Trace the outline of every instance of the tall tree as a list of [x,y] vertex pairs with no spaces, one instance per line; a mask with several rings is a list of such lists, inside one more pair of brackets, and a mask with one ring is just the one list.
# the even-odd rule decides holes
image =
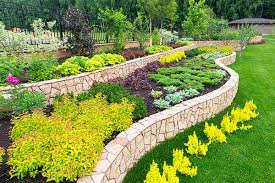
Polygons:
[[[157,6],[158,0],[138,0],[138,2],[137,6],[144,15],[148,17],[149,21],[149,25],[150,35],[152,34],[153,24],[153,20],[155,20],[156,19],[158,15]],[[152,43],[152,38],[150,38],[150,46]]]
[[177,10],[178,6],[176,0],[158,0],[157,5],[158,18],[160,22],[161,33],[161,37],[160,44],[162,44],[163,25],[164,21],[165,20],[169,21],[172,28],[178,18]]
[[205,0],[200,0],[197,2],[194,1],[196,0],[189,0],[189,3],[188,14],[185,21],[183,23],[183,28],[186,35],[191,36],[195,38],[197,38],[201,35],[206,33],[208,29],[208,23],[209,19],[208,14],[209,9],[208,8],[205,4]]

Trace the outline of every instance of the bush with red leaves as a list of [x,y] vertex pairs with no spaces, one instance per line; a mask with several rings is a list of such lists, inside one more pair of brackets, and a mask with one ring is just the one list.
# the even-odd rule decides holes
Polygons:
[[135,49],[128,49],[123,51],[122,55],[125,59],[126,57],[126,60],[131,60],[137,58],[143,57],[147,54],[146,53],[144,49],[137,48]]

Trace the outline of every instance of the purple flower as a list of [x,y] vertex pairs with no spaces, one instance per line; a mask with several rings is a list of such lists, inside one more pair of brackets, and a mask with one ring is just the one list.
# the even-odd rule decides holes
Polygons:
[[20,83],[20,80],[11,74],[8,74],[7,79],[6,77],[5,81],[11,84],[16,85]]

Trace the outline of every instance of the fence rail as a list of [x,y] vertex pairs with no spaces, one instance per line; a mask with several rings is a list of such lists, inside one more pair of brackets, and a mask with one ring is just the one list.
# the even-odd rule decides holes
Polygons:
[[[63,39],[65,37],[71,35],[66,29],[64,25],[64,20],[63,18],[65,14],[65,10],[58,7],[49,8],[41,5],[35,5],[16,3],[13,2],[0,0],[0,19],[5,25],[7,30],[16,31],[29,35],[34,33],[34,32],[31,26],[34,20],[41,18],[44,22],[56,21],[56,25],[52,31],[51,35],[59,39]],[[106,34],[106,28],[103,24],[99,24],[95,22],[91,22],[89,19],[89,23],[93,30],[91,36],[97,44],[112,43],[115,38],[108,38]],[[134,40],[134,37],[129,37],[129,40]],[[36,43],[31,43],[34,44]]]

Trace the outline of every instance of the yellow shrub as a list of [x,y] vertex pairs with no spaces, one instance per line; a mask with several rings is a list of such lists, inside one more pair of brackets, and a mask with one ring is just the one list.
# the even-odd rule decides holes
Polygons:
[[183,150],[181,150],[175,149],[177,150],[173,150],[173,165],[177,170],[179,172],[182,174],[191,176],[192,177],[197,175],[197,167],[191,167],[191,165],[192,165],[190,161],[184,154]]
[[204,46],[206,47],[202,47],[198,48],[198,51],[202,53],[209,52],[220,52],[225,53],[232,54],[234,51],[232,47],[232,46],[215,47],[213,47],[215,46]]
[[162,58],[161,58],[160,62],[163,63],[179,62],[180,61],[185,58],[186,58],[186,56],[184,52],[177,52],[166,56]]
[[259,115],[256,112],[257,107],[256,106],[253,102],[254,101],[247,101],[243,109],[237,108],[232,110],[231,113],[231,118],[233,122],[238,123],[242,123],[248,121],[252,119],[254,119]]
[[212,143],[217,142],[222,143],[226,142],[226,137],[224,133],[223,133],[221,129],[220,129],[216,126],[213,124],[210,125],[210,127],[206,121],[205,126],[204,132],[207,137],[209,141],[209,143]]
[[167,162],[164,162],[163,169],[163,173],[162,177],[164,177],[164,179],[165,179],[167,183],[179,183],[179,177],[177,177],[176,172],[177,174],[177,170],[174,166],[170,166],[165,163]]
[[80,177],[92,172],[94,167],[99,159],[104,147],[104,140],[108,139],[114,131],[121,131],[128,127],[132,124],[132,113],[135,107],[126,100],[116,104],[109,104],[102,95],[97,95],[95,98],[81,102],[77,105],[72,101],[65,97],[63,101],[54,103],[55,110],[49,118],[41,111],[35,111],[31,114],[23,116],[13,121],[14,127],[11,132],[11,136],[14,141],[12,146],[8,152],[9,156],[8,164],[12,167],[10,174],[21,179],[27,176],[35,177],[41,170],[42,174],[49,181],[61,182],[64,181],[76,181],[77,177]]
[[205,156],[208,150],[208,145],[201,142],[198,138],[195,132],[194,133],[193,135],[189,135],[188,140],[189,138],[188,143],[185,143],[185,147],[186,145],[188,149],[187,148],[187,153],[189,153],[191,155],[196,155],[196,156],[200,154],[201,155]]
[[158,165],[154,160],[150,166],[150,169],[146,176],[146,181],[145,179],[144,183],[166,183],[166,181],[163,175],[162,177],[158,167]]
[[228,133],[229,134],[230,134],[237,130],[238,129],[237,125],[238,124],[232,121],[231,120],[228,114],[227,114],[223,116],[223,121],[222,119],[221,126],[223,131]]
[[5,154],[5,150],[4,149],[0,147],[0,165],[3,161],[3,157]]

